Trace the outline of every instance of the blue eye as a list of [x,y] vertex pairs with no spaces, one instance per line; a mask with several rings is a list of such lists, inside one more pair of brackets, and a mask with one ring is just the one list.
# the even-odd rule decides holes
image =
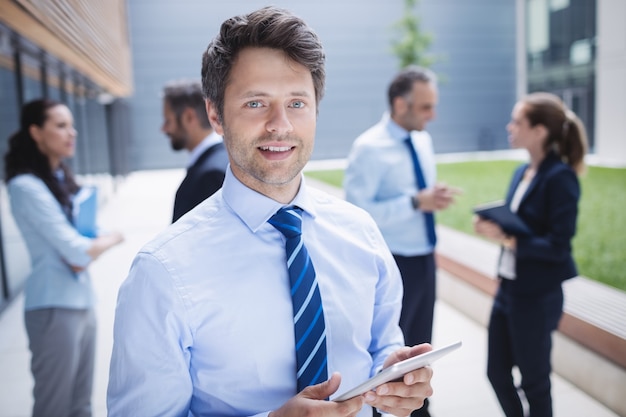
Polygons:
[[261,107],[261,103],[258,101],[252,101],[247,103],[247,107],[253,108],[257,108]]
[[292,107],[297,108],[303,108],[305,105],[306,104],[302,101],[295,101],[292,103]]

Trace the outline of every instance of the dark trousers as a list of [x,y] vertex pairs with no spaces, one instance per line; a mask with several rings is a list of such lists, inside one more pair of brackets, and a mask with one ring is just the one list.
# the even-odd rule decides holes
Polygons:
[[527,400],[531,417],[552,417],[551,384],[550,380],[551,366],[550,357],[552,345],[552,333],[557,327],[562,314],[563,300],[563,293],[560,286],[548,293],[528,298],[515,297],[510,294],[511,281],[502,280],[492,308],[488,330],[488,356],[487,375],[506,417],[523,417],[523,406],[512,376],[512,368],[517,366],[521,375],[521,387]]
[[[434,253],[425,255],[409,257],[394,255],[402,277],[404,292],[400,322],[400,326],[403,332],[406,346],[411,346],[423,343],[431,343],[435,301],[436,295],[436,267]],[[428,417],[428,401],[422,408],[413,412],[411,417]]]
[[394,255],[402,277],[404,292],[400,322],[400,326],[403,332],[406,346],[411,346],[423,343],[432,343],[432,330],[436,289],[436,269],[434,255],[429,253],[428,255],[409,257]]

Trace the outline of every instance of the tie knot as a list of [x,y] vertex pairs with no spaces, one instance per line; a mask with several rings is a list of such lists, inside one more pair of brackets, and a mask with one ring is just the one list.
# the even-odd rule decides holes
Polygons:
[[267,221],[274,226],[278,230],[286,237],[289,238],[297,236],[301,234],[302,213],[302,209],[295,206],[287,206],[282,208]]

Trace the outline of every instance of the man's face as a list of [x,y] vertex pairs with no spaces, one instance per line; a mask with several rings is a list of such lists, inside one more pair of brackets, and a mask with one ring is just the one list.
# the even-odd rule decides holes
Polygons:
[[425,129],[427,123],[435,118],[435,109],[438,98],[437,90],[434,84],[422,82],[415,82],[411,91],[407,97],[397,99],[395,120],[401,126],[409,131],[414,130],[421,131]]
[[172,149],[177,151],[186,148],[188,140],[188,136],[187,132],[181,124],[180,124],[176,115],[167,101],[163,100],[163,124],[161,128],[162,132],[169,137]]
[[263,194],[279,200],[278,196],[295,195],[300,183],[300,173],[313,151],[317,115],[315,93],[312,77],[307,68],[289,59],[282,51],[266,48],[246,48],[240,52],[232,67],[225,90],[223,119],[220,123],[214,108],[209,102],[208,109],[209,117],[216,131],[224,136],[224,142],[228,150],[233,173],[242,183]]

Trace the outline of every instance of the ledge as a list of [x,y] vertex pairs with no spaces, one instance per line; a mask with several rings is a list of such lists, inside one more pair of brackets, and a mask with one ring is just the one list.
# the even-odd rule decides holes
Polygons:
[[[558,330],[575,341],[610,360],[621,367],[626,369],[626,332],[624,320],[626,316],[626,293],[592,281],[582,276],[564,282],[565,301],[564,312]],[[498,253],[498,248],[475,237],[438,226],[441,245],[437,252],[437,261],[439,267],[492,297],[494,296],[497,289],[497,282],[493,273],[486,273],[485,268],[495,269]],[[468,248],[487,245],[492,248],[483,247],[468,251]]]

